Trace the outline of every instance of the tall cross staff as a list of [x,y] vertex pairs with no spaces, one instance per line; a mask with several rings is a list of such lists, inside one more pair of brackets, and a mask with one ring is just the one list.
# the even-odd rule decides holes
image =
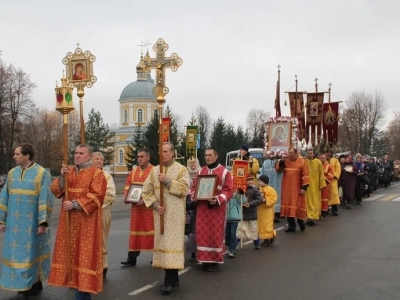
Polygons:
[[[67,78],[64,75],[61,79],[61,87],[56,86],[55,90],[56,94],[56,110],[62,114],[63,118],[63,163],[68,166],[68,158],[69,154],[68,147],[68,116],[70,112],[75,109],[72,101],[73,87],[69,87]],[[69,211],[65,211],[66,224],[65,233],[67,244],[66,242],[67,269],[68,278],[70,281],[72,277],[71,273],[70,236]],[[69,198],[68,193],[68,173],[64,174],[65,186],[65,191],[63,201],[68,201]]]
[[[158,104],[159,128],[159,172],[163,174],[162,153],[162,147],[163,143],[162,136],[162,124],[163,106],[165,102],[165,95],[167,95],[169,91],[165,84],[165,69],[170,68],[174,73],[182,65],[183,61],[175,52],[169,57],[165,57],[165,53],[169,47],[162,38],[159,38],[153,47],[153,51],[157,53],[155,58],[151,58],[148,52],[146,54],[141,63],[145,71],[149,73],[151,69],[156,69],[156,85],[153,89],[153,93],[156,97]],[[160,186],[160,206],[164,207],[164,189],[162,183]],[[160,234],[164,235],[164,215],[160,215]]]

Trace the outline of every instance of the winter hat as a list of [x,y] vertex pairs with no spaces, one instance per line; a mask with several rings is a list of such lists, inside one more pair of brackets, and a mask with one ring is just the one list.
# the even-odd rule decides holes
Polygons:
[[268,185],[269,183],[269,177],[266,175],[260,175],[258,179],[258,180],[263,182]]
[[245,150],[247,153],[249,150],[249,149],[247,145],[244,144],[240,146],[241,151],[242,150]]

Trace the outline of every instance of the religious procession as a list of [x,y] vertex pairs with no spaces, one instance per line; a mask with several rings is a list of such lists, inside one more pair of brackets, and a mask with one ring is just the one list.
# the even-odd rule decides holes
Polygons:
[[[205,165],[201,166],[197,155],[199,127],[193,124],[187,127],[186,162],[177,158],[175,146],[171,141],[170,117],[160,118],[157,141],[158,145],[159,165],[150,164],[151,154],[146,145],[136,150],[136,164],[126,177],[123,202],[130,206],[130,218],[127,255],[120,263],[123,267],[136,265],[143,251],[152,252],[151,266],[165,270],[159,289],[161,294],[168,295],[180,287],[179,272],[185,269],[185,253],[190,253],[189,263],[211,273],[219,272],[226,258],[239,260],[244,243],[251,242],[256,250],[263,251],[280,243],[274,224],[284,222],[286,234],[298,234],[326,220],[328,213],[339,217],[339,207],[350,209],[355,205],[361,205],[364,197],[369,197],[381,183],[387,189],[395,168],[386,155],[381,162],[362,155],[337,154],[335,150],[338,139],[339,102],[331,102],[329,89],[328,101],[324,102],[326,92],[318,92],[317,82],[314,92],[301,92],[297,90],[288,92],[291,116],[281,116],[279,70],[275,105],[275,117],[265,121],[264,156],[261,162],[253,156],[247,143],[238,145],[237,157],[232,160],[230,170],[219,161],[220,149],[207,147],[204,154]],[[112,216],[111,208],[116,198],[116,189],[113,177],[104,167],[105,160],[102,152],[95,152],[85,141],[82,98],[86,87],[90,89],[97,80],[93,72],[94,55],[89,51],[84,51],[78,46],[74,53],[68,53],[63,60],[66,70],[60,85],[55,88],[55,107],[63,116],[63,160],[59,176],[52,179],[50,172],[35,162],[35,147],[29,143],[20,143],[15,147],[13,156],[16,166],[9,171],[0,196],[0,230],[4,235],[0,281],[0,287],[17,293],[26,300],[43,293],[43,282],[47,280],[49,285],[74,289],[74,300],[86,300],[103,291],[104,284],[108,279],[109,239]],[[153,92],[157,100],[159,117],[163,115],[165,99],[168,89],[165,85],[165,72],[168,67],[175,72],[184,61],[175,53],[165,58],[168,46],[161,37],[153,47],[157,57],[152,59],[147,51],[137,68],[138,80],[147,80],[150,70],[157,70]],[[75,109],[72,97],[75,87],[80,101],[80,118],[81,141],[74,149],[70,149],[68,141],[68,115]],[[62,202],[54,245],[51,241],[50,225],[55,200]],[[68,155],[71,150],[75,153],[73,164],[69,164]],[[120,118],[127,118],[124,109]]]

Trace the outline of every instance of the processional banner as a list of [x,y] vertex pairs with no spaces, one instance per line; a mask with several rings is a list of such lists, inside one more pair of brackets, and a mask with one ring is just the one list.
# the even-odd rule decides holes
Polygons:
[[322,116],[324,97],[324,92],[319,93],[307,93],[306,116],[306,141],[311,141],[312,146],[315,146],[316,142],[319,145],[321,137],[321,131]]
[[329,144],[330,148],[337,144],[338,140],[338,132],[339,110],[339,102],[331,102],[327,103],[323,103],[323,117],[322,121],[323,127],[323,134]]
[[186,155],[187,159],[194,158],[196,158],[196,142],[197,138],[198,126],[187,126],[186,133]]
[[247,187],[247,178],[249,166],[249,161],[245,160],[235,160],[234,159],[232,168],[233,176],[233,187],[234,191],[238,191],[240,189],[244,191],[246,191]]
[[299,130],[299,139],[305,139],[306,136],[305,131],[305,121],[304,106],[304,102],[303,93],[301,92],[289,92],[288,95],[289,95],[289,99],[291,115],[292,118],[297,118],[299,122],[298,128]]
[[162,119],[162,141],[165,142],[169,142],[170,140],[170,126],[171,118],[169,117],[165,117],[163,118]]

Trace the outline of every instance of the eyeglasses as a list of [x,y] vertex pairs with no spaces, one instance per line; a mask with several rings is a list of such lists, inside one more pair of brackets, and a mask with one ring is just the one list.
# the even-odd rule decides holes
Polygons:
[[136,156],[139,158],[144,158],[146,156],[142,155],[140,156]]

